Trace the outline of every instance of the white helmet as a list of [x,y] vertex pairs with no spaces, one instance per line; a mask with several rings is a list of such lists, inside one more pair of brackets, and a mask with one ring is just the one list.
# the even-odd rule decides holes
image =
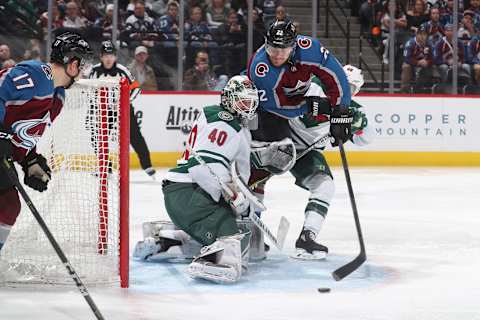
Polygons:
[[351,93],[352,96],[356,95],[360,90],[364,83],[364,78],[362,72],[362,70],[354,66],[350,65],[344,65],[343,69],[347,76],[348,81],[350,85]]
[[254,118],[259,101],[257,89],[247,76],[237,75],[231,78],[221,92],[221,100],[223,107],[232,113],[237,114],[241,117],[250,120]]

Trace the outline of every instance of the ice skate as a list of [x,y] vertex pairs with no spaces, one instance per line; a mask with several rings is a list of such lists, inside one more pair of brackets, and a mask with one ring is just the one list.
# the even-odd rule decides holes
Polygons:
[[300,235],[295,244],[296,250],[295,254],[291,256],[296,259],[307,260],[318,260],[325,259],[328,253],[328,249],[327,247],[316,242],[315,241],[316,236],[315,233],[307,229],[303,229]]

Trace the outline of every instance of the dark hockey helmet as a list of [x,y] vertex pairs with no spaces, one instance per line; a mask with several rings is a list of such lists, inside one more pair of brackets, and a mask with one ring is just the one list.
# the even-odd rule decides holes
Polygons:
[[105,41],[103,41],[101,47],[101,54],[114,54],[116,53],[116,49],[112,42],[113,41],[107,40]]
[[271,24],[267,32],[266,37],[266,44],[272,47],[277,48],[281,48],[294,47],[296,39],[296,29],[294,25],[291,21],[286,22],[278,20]]
[[56,37],[52,44],[51,50],[50,61],[53,62],[58,63],[62,65],[66,65],[76,58],[79,62],[80,69],[81,67],[82,69],[86,62],[91,61],[93,57],[93,52],[89,45],[87,41],[83,39],[80,35],[72,32],[64,32]]

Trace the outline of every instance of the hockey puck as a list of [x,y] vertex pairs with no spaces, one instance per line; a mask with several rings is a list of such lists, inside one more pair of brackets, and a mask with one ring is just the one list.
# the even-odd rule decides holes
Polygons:
[[323,288],[318,288],[317,291],[321,293],[328,293],[332,290],[331,289],[326,287],[321,287]]

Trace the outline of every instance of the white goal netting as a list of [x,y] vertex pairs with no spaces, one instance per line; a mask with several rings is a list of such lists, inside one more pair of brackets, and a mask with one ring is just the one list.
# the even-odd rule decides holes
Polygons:
[[[52,171],[52,177],[47,191],[40,193],[25,186],[33,202],[70,262],[84,282],[88,284],[103,284],[119,282],[120,258],[120,164],[120,137],[125,136],[120,134],[120,85],[118,80],[81,80],[66,92],[66,99],[61,113],[41,138],[37,146],[37,152],[45,156]],[[69,285],[74,283],[25,203],[22,203],[22,210],[0,255],[0,281],[4,283],[32,283]],[[17,167],[22,182],[21,169]]]

